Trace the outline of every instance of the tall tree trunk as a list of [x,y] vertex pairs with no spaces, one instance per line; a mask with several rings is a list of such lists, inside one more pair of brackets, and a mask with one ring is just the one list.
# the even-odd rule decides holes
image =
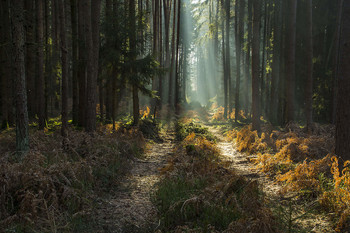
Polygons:
[[338,86],[337,105],[336,122],[336,146],[335,150],[336,154],[345,160],[350,160],[350,124],[349,120],[350,114],[349,102],[350,96],[350,1],[344,1],[343,5],[343,9],[341,19],[341,30],[339,55],[339,61]]
[[[90,3],[86,3],[87,5],[85,10],[86,14],[86,38],[88,54],[88,64],[87,83],[86,110],[86,123],[85,128],[87,132],[91,132],[95,131],[96,127],[96,114],[97,92],[97,85],[99,57],[99,24],[100,14],[101,0],[95,0]],[[86,2],[90,2],[89,0]]]
[[262,46],[263,44],[262,51],[261,66],[260,73],[261,71],[260,82],[260,109],[259,107],[260,113],[261,115],[265,116],[266,104],[266,96],[264,96],[266,87],[265,88],[265,83],[267,87],[265,76],[265,60],[266,54],[265,56],[266,48],[266,44],[267,24],[267,4],[268,4],[266,0],[264,0],[263,7],[264,5],[264,12],[263,16],[264,18],[263,33]]
[[180,73],[179,66],[180,62],[179,55],[180,34],[180,28],[181,4],[181,0],[176,0],[178,1],[177,20],[177,30],[176,49],[176,56],[175,63],[176,61],[175,74],[175,112],[177,115],[180,114],[180,92]]
[[294,121],[295,89],[295,58],[296,36],[296,18],[297,4],[297,0],[289,0],[289,13],[287,21],[288,25],[287,27],[286,46],[286,105],[286,123],[291,122],[289,121]]
[[16,147],[17,155],[20,157],[24,156],[29,150],[28,121],[27,102],[27,98],[25,80],[25,72],[24,49],[25,42],[24,39],[24,17],[23,0],[12,0],[11,3],[12,34],[13,44],[13,58],[15,85],[16,124]]
[[[170,68],[170,43],[169,45],[170,39],[170,23],[171,5],[171,1],[169,0],[163,0],[163,11],[164,19],[165,39],[165,69],[169,70]],[[164,79],[168,81],[168,85],[170,85],[170,73],[171,72],[167,71]],[[170,103],[170,100],[168,100],[168,103]],[[168,97],[171,95],[168,93],[169,94]]]
[[77,124],[78,122],[78,112],[79,102],[78,81],[78,25],[77,21],[78,17],[77,10],[77,0],[70,0],[71,8],[71,16],[72,38],[72,70],[73,68],[72,77],[72,85],[73,97],[72,116],[73,124]]
[[175,54],[175,39],[176,21],[176,1],[178,0],[174,0],[173,20],[172,38],[171,45],[171,55],[172,55],[170,67],[169,90],[169,107],[170,113],[174,108],[174,101],[173,97],[174,91],[174,76]]
[[85,23],[84,2],[80,0],[78,2],[78,36],[79,40],[78,47],[79,62],[78,71],[78,75],[79,97],[79,108],[78,115],[79,113],[78,120],[79,126],[85,126],[85,122],[86,92],[86,73],[87,63],[86,56],[87,58],[86,44],[85,27]]
[[307,4],[306,8],[307,22],[306,20],[307,34],[306,48],[307,70],[307,80],[305,90],[305,105],[306,103],[305,110],[306,122],[306,126],[308,130],[311,130],[312,122],[312,113],[313,109],[312,106],[313,84],[313,42],[312,31],[313,27],[312,18],[312,0],[307,0],[306,3]]
[[67,135],[68,121],[68,57],[66,33],[66,28],[65,9],[65,5],[64,0],[58,0],[59,11],[60,29],[60,40],[61,52],[62,74],[62,111],[61,109],[62,118],[61,135],[64,137],[68,136]]
[[225,12],[226,20],[226,40],[225,53],[226,57],[225,61],[226,69],[226,76],[228,92],[228,111],[230,114],[233,108],[233,88],[231,84],[231,72],[230,45],[230,0],[226,0],[225,2],[225,6],[226,14]]
[[253,27],[252,50],[252,130],[260,131],[260,122],[259,99],[259,80],[260,52],[260,25],[261,17],[260,13],[261,9],[260,0],[253,0]]
[[[135,62],[136,58],[136,26],[135,5],[135,0],[129,0],[129,31],[130,51],[130,56],[129,58],[131,63]],[[133,84],[132,82],[132,89],[133,109],[133,122],[136,127],[139,123],[140,114],[139,111],[139,97],[138,95],[139,89],[135,80]],[[130,74],[131,75],[133,75],[134,70],[131,67]]]
[[[159,20],[160,10],[159,6],[160,4],[160,0],[154,0],[152,5],[154,9],[153,10],[153,57],[157,60],[159,61],[159,31],[160,27]],[[152,90],[155,91],[159,90],[159,87],[156,86],[159,84],[158,78],[160,80],[161,78],[157,76],[154,76],[152,80]],[[156,100],[152,98],[151,103],[151,110],[152,112],[155,111],[156,104]],[[155,114],[155,113],[156,112],[152,113]]]
[[336,121],[336,115],[337,95],[337,80],[339,69],[339,49],[340,43],[341,23],[342,9],[344,0],[338,0],[337,20],[335,36],[335,52],[333,62],[333,89],[332,94],[333,92],[332,100],[332,104],[331,121],[334,125]]
[[[236,0],[236,8],[238,7],[238,15],[236,15],[236,22],[237,26],[236,35],[236,69],[237,73],[236,78],[236,82],[235,103],[235,120],[236,124],[239,118],[240,102],[240,86],[241,70],[242,44],[244,32],[244,23],[243,25],[245,6],[245,1],[243,0]],[[238,2],[238,6],[237,5]]]
[[1,93],[1,128],[6,128],[10,122],[10,112],[12,108],[11,99],[11,89],[12,91],[11,84],[11,80],[7,79],[6,76],[11,76],[12,68],[11,59],[12,61],[11,52],[11,32],[9,14],[9,0],[3,0],[0,2],[1,6],[1,14],[0,20],[2,20],[0,32],[0,38],[1,38],[0,42],[1,46],[0,55],[0,61]]
[[43,21],[43,0],[36,0],[37,25],[37,71],[38,75],[37,78],[37,84],[36,88],[37,92],[37,101],[36,99],[38,113],[39,127],[39,129],[44,129],[45,125],[45,106],[44,83],[44,44]]
[[[222,26],[221,24],[222,30],[222,52],[223,70],[223,79],[224,97],[224,119],[227,119],[228,111],[228,88],[229,90],[228,83],[226,59],[226,52],[225,45],[226,47],[225,38],[225,24],[223,19],[222,21]],[[221,0],[222,12],[224,15],[224,0]]]
[[36,72],[35,63],[36,65],[35,59],[36,53],[35,30],[35,19],[34,4],[35,4],[34,0],[25,0],[25,19],[24,24],[25,22],[26,43],[25,62],[26,74],[26,78],[28,109],[29,118],[33,119],[37,113],[36,104],[36,95],[35,97],[36,89]]
[[281,24],[282,18],[282,13],[281,4],[279,0],[275,0],[274,19],[274,27],[273,46],[274,44],[273,51],[273,58],[272,69],[271,84],[270,105],[269,118],[272,124],[275,125],[277,124],[277,105],[278,103],[277,88],[279,85],[278,80],[279,82],[281,55],[281,36],[282,28]]
[[245,65],[245,77],[246,75],[245,82],[245,108],[244,110],[247,117],[248,117],[249,107],[249,95],[250,91],[249,85],[251,82],[251,75],[250,71],[251,63],[251,48],[252,28],[252,0],[248,0],[248,22],[247,31],[248,29],[247,38],[247,49]]

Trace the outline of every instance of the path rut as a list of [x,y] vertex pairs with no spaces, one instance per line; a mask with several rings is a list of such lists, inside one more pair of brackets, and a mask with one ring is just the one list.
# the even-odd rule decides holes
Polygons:
[[174,136],[174,132],[167,132],[163,138],[164,141],[160,143],[150,143],[143,159],[136,159],[129,174],[125,177],[123,179],[119,185],[118,190],[114,193],[112,197],[102,201],[98,204],[99,208],[97,212],[100,216],[100,228],[98,232],[124,233],[133,232],[152,232],[157,227],[158,223],[156,216],[156,209],[151,200],[151,194],[155,185],[159,180],[159,168],[163,167],[166,163],[173,150],[174,145],[173,140]]

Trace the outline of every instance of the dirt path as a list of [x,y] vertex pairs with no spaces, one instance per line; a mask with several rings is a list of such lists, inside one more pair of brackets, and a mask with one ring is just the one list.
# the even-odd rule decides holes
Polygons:
[[218,139],[217,145],[224,159],[231,162],[231,167],[235,169],[238,175],[244,176],[250,179],[257,180],[261,184],[264,192],[268,197],[270,199],[280,199],[279,191],[281,187],[264,175],[256,170],[253,164],[249,162],[249,159],[254,158],[254,155],[248,155],[238,152],[233,143],[232,142],[228,142],[222,134],[219,128],[209,127],[209,129]]
[[[231,162],[231,166],[236,170],[237,174],[247,177],[249,179],[256,180],[259,182],[268,202],[274,209],[277,206],[282,209],[280,215],[284,215],[288,216],[291,212],[293,220],[292,223],[292,230],[289,232],[311,232],[315,233],[334,232],[329,216],[322,214],[315,209],[313,209],[316,202],[312,203],[307,203],[307,206],[302,200],[294,201],[293,194],[288,194],[284,195],[280,194],[281,186],[263,174],[256,170],[253,164],[249,162],[249,159],[256,157],[253,155],[249,155],[238,152],[233,143],[226,140],[219,128],[209,126],[209,129],[218,139],[217,145],[224,160]],[[306,214],[304,212],[311,210]]]
[[100,224],[99,222],[100,228],[98,232],[113,232],[117,233],[140,232],[152,232],[158,224],[158,220],[156,220],[156,210],[151,201],[151,194],[155,185],[159,180],[159,173],[158,168],[163,167],[166,163],[168,158],[171,154],[174,146],[173,139],[174,137],[173,132],[166,132],[166,134],[162,137],[164,141],[161,143],[149,143],[149,147],[146,152],[145,157],[141,160],[139,159],[135,160],[129,175],[122,180],[117,191],[109,198],[98,203],[99,208],[97,212],[99,214]]

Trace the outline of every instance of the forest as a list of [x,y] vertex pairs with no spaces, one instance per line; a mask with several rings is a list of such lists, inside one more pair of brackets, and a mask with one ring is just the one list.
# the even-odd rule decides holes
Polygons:
[[348,232],[350,228],[350,78],[350,1],[342,0],[84,0],[0,0],[0,232],[130,232],[183,233],[188,232],[235,233]]

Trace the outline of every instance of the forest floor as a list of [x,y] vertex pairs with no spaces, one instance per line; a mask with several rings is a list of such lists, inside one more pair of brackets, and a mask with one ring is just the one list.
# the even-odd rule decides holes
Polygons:
[[101,198],[98,203],[95,216],[98,216],[96,232],[113,232],[117,233],[121,232],[125,233],[138,232],[154,232],[159,223],[157,219],[157,212],[155,207],[151,201],[151,197],[155,184],[160,181],[159,169],[165,166],[173,151],[174,145],[174,132],[170,130],[165,130],[161,135],[162,142],[149,141],[148,145],[145,153],[141,159],[134,159],[132,167],[130,171],[120,182],[117,189],[111,193],[109,197]]
[[240,175],[244,176],[252,180],[257,180],[263,190],[265,197],[271,208],[278,212],[279,217],[283,217],[286,219],[280,219],[283,221],[289,221],[288,232],[311,232],[315,233],[330,232],[335,232],[331,222],[330,217],[317,211],[315,208],[317,201],[311,203],[298,199],[298,193],[281,193],[282,186],[266,175],[258,171],[250,160],[257,156],[246,153],[242,153],[237,150],[235,145],[224,137],[222,130],[218,127],[208,126],[210,132],[214,134],[218,139],[217,145],[223,157],[223,159],[231,163],[231,167]]
[[[159,170],[166,165],[168,160],[172,156],[175,145],[174,138],[174,132],[171,130],[166,130],[161,134],[163,142],[149,142],[147,150],[143,158],[134,160],[132,168],[127,176],[122,179],[118,185],[118,188],[107,197],[100,198],[97,205],[96,211],[97,221],[96,219],[97,232],[155,232],[159,223],[157,216],[157,210],[151,200],[151,196],[155,190],[155,185],[159,182],[161,178]],[[235,170],[237,174],[245,177],[250,180],[258,181],[263,191],[269,206],[279,215],[286,218],[281,221],[289,221],[290,232],[333,232],[332,226],[328,217],[314,210],[312,204],[295,199],[295,194],[291,193],[282,195],[280,192],[281,186],[270,178],[256,170],[253,164],[248,161],[256,156],[238,152],[232,142],[228,142],[224,136],[220,126],[207,126],[209,130],[217,139],[217,146],[221,154],[221,159],[225,162],[229,162],[231,169]]]

